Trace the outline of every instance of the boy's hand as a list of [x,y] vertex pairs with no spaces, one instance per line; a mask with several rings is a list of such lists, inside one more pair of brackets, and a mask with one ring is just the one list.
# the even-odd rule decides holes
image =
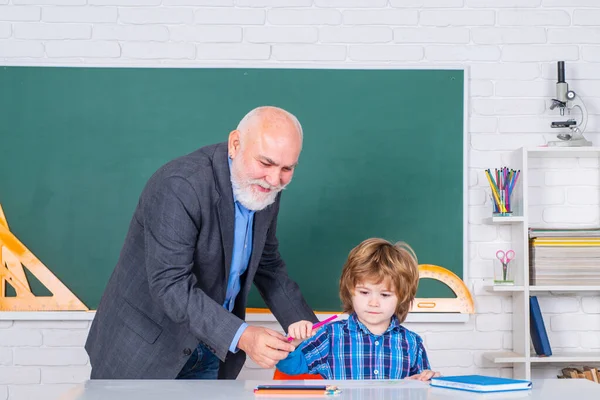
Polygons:
[[407,379],[411,380],[428,381],[432,378],[441,376],[442,375],[438,372],[433,371],[429,370],[423,370],[421,373],[410,376],[405,379]]
[[290,325],[288,329],[288,337],[292,337],[294,339],[291,343],[296,347],[303,341],[308,338],[314,335],[314,333],[312,329],[313,323],[305,320],[301,320]]

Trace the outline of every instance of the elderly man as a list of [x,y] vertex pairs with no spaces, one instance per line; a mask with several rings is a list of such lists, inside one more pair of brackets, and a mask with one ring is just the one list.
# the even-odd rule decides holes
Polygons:
[[280,333],[266,328],[249,326],[244,321],[247,297],[253,281],[264,300],[284,329],[298,320],[318,321],[302,296],[296,283],[289,278],[279,253],[276,232],[281,190],[291,181],[302,148],[302,127],[294,115],[277,107],[260,107],[247,114],[229,135],[228,142],[208,146],[163,165],[147,182],[135,211],[117,264],[101,300],[85,346],[92,365],[91,379],[235,379],[239,373],[248,354],[260,367],[271,368],[294,349]]

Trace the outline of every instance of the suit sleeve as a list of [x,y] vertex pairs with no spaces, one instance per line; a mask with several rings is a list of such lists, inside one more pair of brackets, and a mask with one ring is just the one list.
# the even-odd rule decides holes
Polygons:
[[288,275],[284,261],[281,258],[278,248],[278,241],[276,236],[278,209],[279,211],[279,200],[274,203],[276,209],[267,236],[262,256],[256,273],[254,278],[254,282],[258,290],[265,302],[285,331],[288,330],[289,325],[300,320],[306,320],[314,322],[319,322],[314,313],[302,295],[299,286]]
[[209,346],[221,360],[225,359],[230,345],[243,321],[225,309],[197,287],[197,280],[192,270],[194,263],[194,254],[201,223],[200,205],[197,194],[186,179],[179,177],[168,177],[154,191],[147,196],[143,205],[143,224],[145,228],[146,265],[149,287],[154,300],[174,322],[188,325],[192,333],[202,342]]

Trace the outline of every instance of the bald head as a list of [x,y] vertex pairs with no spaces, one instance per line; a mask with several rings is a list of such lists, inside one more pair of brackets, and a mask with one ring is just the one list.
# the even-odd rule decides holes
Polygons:
[[251,110],[238,124],[237,129],[240,133],[242,142],[245,136],[270,131],[278,131],[282,134],[294,135],[298,135],[301,142],[303,137],[303,133],[301,125],[298,120],[294,115],[283,109],[271,106],[262,106]]

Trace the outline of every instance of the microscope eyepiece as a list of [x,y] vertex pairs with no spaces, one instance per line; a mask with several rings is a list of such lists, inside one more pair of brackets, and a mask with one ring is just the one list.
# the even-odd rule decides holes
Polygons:
[[565,81],[565,70],[564,61],[558,61],[558,83],[564,83]]

